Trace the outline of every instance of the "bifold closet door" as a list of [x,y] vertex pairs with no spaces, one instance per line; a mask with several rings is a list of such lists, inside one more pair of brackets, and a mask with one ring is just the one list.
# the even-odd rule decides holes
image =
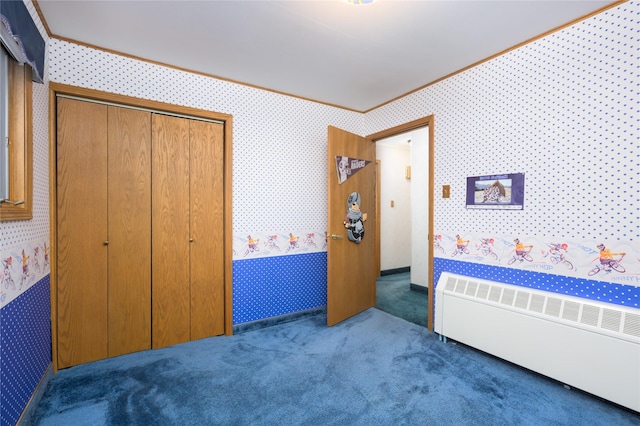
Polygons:
[[191,318],[191,340],[224,334],[224,243],[223,210],[224,205],[223,176],[223,161],[224,125],[217,123],[190,120],[190,242]]
[[57,280],[57,341],[58,367],[63,368],[91,361],[147,349],[151,347],[151,242],[150,183],[151,173],[151,114],[146,112],[60,97],[57,101]]
[[152,114],[152,278],[152,348],[160,348],[190,340],[190,322],[189,219],[189,120],[185,119],[157,114]]
[[108,112],[108,314],[108,356],[112,357],[151,348],[151,127],[151,113],[143,111],[110,106]]
[[107,357],[107,293],[107,247],[104,243],[107,236],[107,106],[93,103],[66,99],[57,99],[57,209],[57,345],[58,367],[63,368]]
[[223,166],[224,128],[221,124],[154,114],[152,135],[153,153],[152,239],[153,301],[152,313],[153,323],[153,347],[158,348],[224,333],[224,215]]

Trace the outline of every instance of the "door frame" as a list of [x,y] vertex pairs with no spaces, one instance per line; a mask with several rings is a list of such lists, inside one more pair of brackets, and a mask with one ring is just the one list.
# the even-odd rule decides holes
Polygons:
[[[434,179],[434,155],[435,151],[434,146],[434,125],[435,117],[433,114],[428,116],[371,134],[365,137],[376,142],[382,139],[408,132],[419,128],[428,127],[429,141],[429,150],[428,173],[430,183],[428,189],[429,204],[428,213],[428,227],[429,231],[428,238],[428,305],[428,314],[427,329],[433,333],[434,326],[433,321],[434,315],[434,254],[433,250],[434,240],[434,190],[435,186]],[[380,233],[376,232],[376,245],[378,252],[380,245]],[[381,271],[377,271],[377,275]],[[380,218],[377,218],[378,223]]]
[[224,331],[227,336],[233,335],[232,262],[232,141],[233,119],[232,115],[220,113],[188,107],[105,92],[52,82],[49,82],[49,210],[50,232],[50,286],[52,349],[53,371],[57,372],[57,262],[56,258],[57,242],[57,169],[56,165],[57,125],[57,95],[67,95],[85,99],[89,101],[105,102],[119,105],[124,107],[139,108],[181,116],[188,118],[212,120],[222,122],[224,126],[224,168],[223,172],[224,190],[224,287]]

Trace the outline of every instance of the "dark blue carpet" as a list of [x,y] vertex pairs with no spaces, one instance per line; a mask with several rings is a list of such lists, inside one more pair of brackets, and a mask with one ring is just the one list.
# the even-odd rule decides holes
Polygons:
[[428,312],[428,294],[411,290],[410,277],[410,272],[404,272],[402,273],[392,274],[378,277],[376,281],[376,307],[390,314],[427,328]]
[[215,337],[163,349],[132,354],[66,369],[53,376],[31,420],[36,425],[470,425],[639,425],[640,416],[578,391],[567,390],[560,384],[459,344],[444,343],[424,328],[373,308],[331,328],[326,327],[326,315],[318,314],[291,322],[227,337]]

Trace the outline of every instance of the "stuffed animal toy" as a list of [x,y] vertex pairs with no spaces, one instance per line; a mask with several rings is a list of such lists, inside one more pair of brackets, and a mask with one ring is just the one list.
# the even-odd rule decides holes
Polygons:
[[367,218],[367,214],[361,212],[360,208],[361,202],[360,195],[358,192],[354,192],[349,195],[347,203],[347,214],[344,220],[344,225],[347,230],[347,235],[350,240],[358,244],[361,242],[364,235],[364,222]]

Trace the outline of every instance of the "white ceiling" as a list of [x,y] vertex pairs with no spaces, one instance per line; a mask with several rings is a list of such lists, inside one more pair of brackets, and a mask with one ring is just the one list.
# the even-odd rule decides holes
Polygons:
[[598,0],[424,1],[380,0],[370,5],[353,6],[339,0],[313,1],[165,1],[37,0],[38,4],[53,37],[73,40],[145,59],[263,88],[359,111],[366,111],[505,50],[583,17],[615,2]]

